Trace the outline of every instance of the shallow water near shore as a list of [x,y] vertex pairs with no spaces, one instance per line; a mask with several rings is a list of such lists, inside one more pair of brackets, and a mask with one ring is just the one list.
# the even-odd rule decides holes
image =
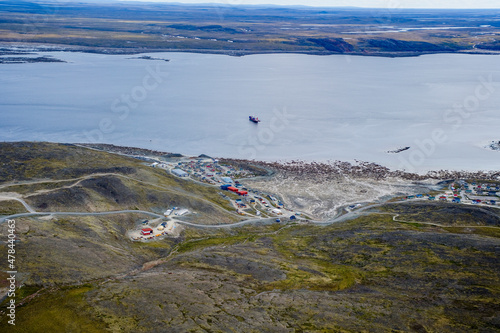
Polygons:
[[[491,56],[442,54],[408,58],[388,58],[341,56],[319,56],[274,54],[239,57],[182,53],[156,53],[147,55],[171,61],[140,59],[136,56],[54,52],[40,52],[37,56],[46,55],[67,61],[63,63],[4,64],[0,66],[0,141],[31,140],[65,142],[101,142],[195,155],[206,154],[214,156],[274,161],[300,159],[308,161],[342,160],[347,161],[359,160],[379,163],[390,168],[421,172],[439,169],[462,170],[500,170],[500,153],[483,148],[493,140],[500,140],[500,93],[500,56]],[[257,125],[248,121],[248,115],[255,115],[263,121]],[[398,154],[386,153],[407,146],[411,148]]]

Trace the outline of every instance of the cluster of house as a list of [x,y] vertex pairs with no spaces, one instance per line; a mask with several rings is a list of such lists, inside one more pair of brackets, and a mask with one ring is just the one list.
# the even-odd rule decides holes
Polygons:
[[460,180],[450,186],[450,191],[437,196],[426,194],[427,195],[420,194],[407,196],[403,200],[419,199],[426,197],[430,200],[438,200],[446,202],[450,201],[454,203],[463,203],[461,202],[477,204],[497,205],[499,199],[498,195],[500,192],[500,184],[478,184],[475,182],[469,183],[464,180]]
[[461,190],[465,191],[465,196],[474,204],[480,204],[497,205],[498,199],[498,194],[500,190],[500,184],[488,184],[486,183],[480,184],[473,182],[470,184],[465,181],[459,181],[459,184],[453,184],[451,188],[455,191]]
[[472,189],[468,184],[464,185],[466,193],[474,194],[479,195],[490,195],[495,196],[500,190],[500,186],[495,184],[480,184],[472,183]]
[[167,228],[168,222],[163,222],[155,228],[149,227],[149,222],[150,221],[146,220],[142,222],[143,226],[140,230],[140,232],[137,237],[132,237],[133,240],[137,240],[152,239],[156,237],[160,237],[166,235],[174,228],[175,228],[175,225],[170,226],[168,231]]
[[256,176],[248,170],[241,168],[237,168],[230,165],[220,164],[217,159],[207,159],[209,158],[202,159],[198,158],[187,161],[174,163],[162,163],[156,162],[151,164],[152,167],[165,169],[166,170],[171,170],[171,173],[178,177],[185,178],[190,177],[201,182],[213,185],[225,184],[229,182],[224,178],[246,178]]
[[[254,206],[258,204],[258,203],[265,208],[270,213],[277,216],[283,215],[282,209],[285,209],[284,204],[280,200],[273,196],[263,194],[258,191],[250,190],[245,189],[247,188],[241,188],[242,186],[237,180],[234,185],[229,184],[221,185],[220,189],[225,191],[229,191],[239,195],[242,198],[234,200],[236,205],[238,214],[245,215],[245,214],[242,210],[248,209],[249,205]],[[261,216],[261,212],[257,209],[257,216]]]
[[221,190],[229,191],[239,195],[242,196],[248,196],[248,191],[243,189],[240,190],[239,188],[231,185],[225,184],[227,185],[224,185],[220,186]]
[[207,161],[205,160],[193,160],[188,162],[181,162],[177,163],[176,168],[171,172],[180,177],[185,177],[190,176],[199,181],[214,185],[229,182],[224,178],[235,177],[250,177],[254,175],[247,170],[241,168],[239,169],[229,165],[222,165],[216,160]]

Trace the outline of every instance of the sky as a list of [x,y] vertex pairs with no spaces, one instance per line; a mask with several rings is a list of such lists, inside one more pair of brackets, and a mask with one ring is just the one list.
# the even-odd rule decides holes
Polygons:
[[125,1],[165,2],[164,3],[174,2],[191,3],[216,3],[228,5],[261,4],[286,5],[329,6],[327,7],[348,6],[380,8],[389,8],[393,9],[404,8],[500,8],[500,0],[307,0],[219,0],[132,0],[121,0]]

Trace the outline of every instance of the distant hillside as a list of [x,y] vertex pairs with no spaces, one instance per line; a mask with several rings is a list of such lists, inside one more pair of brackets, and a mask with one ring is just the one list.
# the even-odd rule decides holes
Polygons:
[[[414,56],[427,53],[456,52],[482,53],[497,49],[499,27],[498,10],[442,10],[422,9],[418,10],[395,8],[368,9],[351,7],[339,8],[321,8],[301,6],[246,6],[235,3],[189,4],[126,2],[90,2],[16,1],[6,0],[0,2],[0,29],[4,32],[0,36],[0,42],[53,44],[59,50],[75,50],[104,53],[141,53],[149,51],[184,51],[228,54],[237,56],[258,53],[280,53],[287,52],[311,54],[334,54],[343,53],[382,56]],[[20,49],[0,49],[0,54],[20,54]]]

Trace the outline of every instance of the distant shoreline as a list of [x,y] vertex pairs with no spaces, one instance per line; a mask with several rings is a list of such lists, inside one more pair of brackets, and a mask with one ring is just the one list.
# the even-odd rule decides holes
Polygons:
[[442,54],[481,55],[500,55],[500,51],[475,50],[459,51],[447,51],[383,52],[345,52],[345,53],[325,51],[303,51],[299,50],[293,51],[271,50],[254,51],[246,50],[225,50],[203,49],[156,49],[158,48],[151,49],[139,48],[141,49],[91,47],[74,45],[35,43],[0,42],[0,56],[25,55],[32,54],[38,52],[75,52],[90,53],[112,55],[135,55],[149,53],[187,53],[206,54],[223,55],[237,57],[253,55],[280,54],[294,54],[320,56],[331,56],[335,55],[346,56],[358,56],[371,57],[394,58],[417,57],[425,55]]

